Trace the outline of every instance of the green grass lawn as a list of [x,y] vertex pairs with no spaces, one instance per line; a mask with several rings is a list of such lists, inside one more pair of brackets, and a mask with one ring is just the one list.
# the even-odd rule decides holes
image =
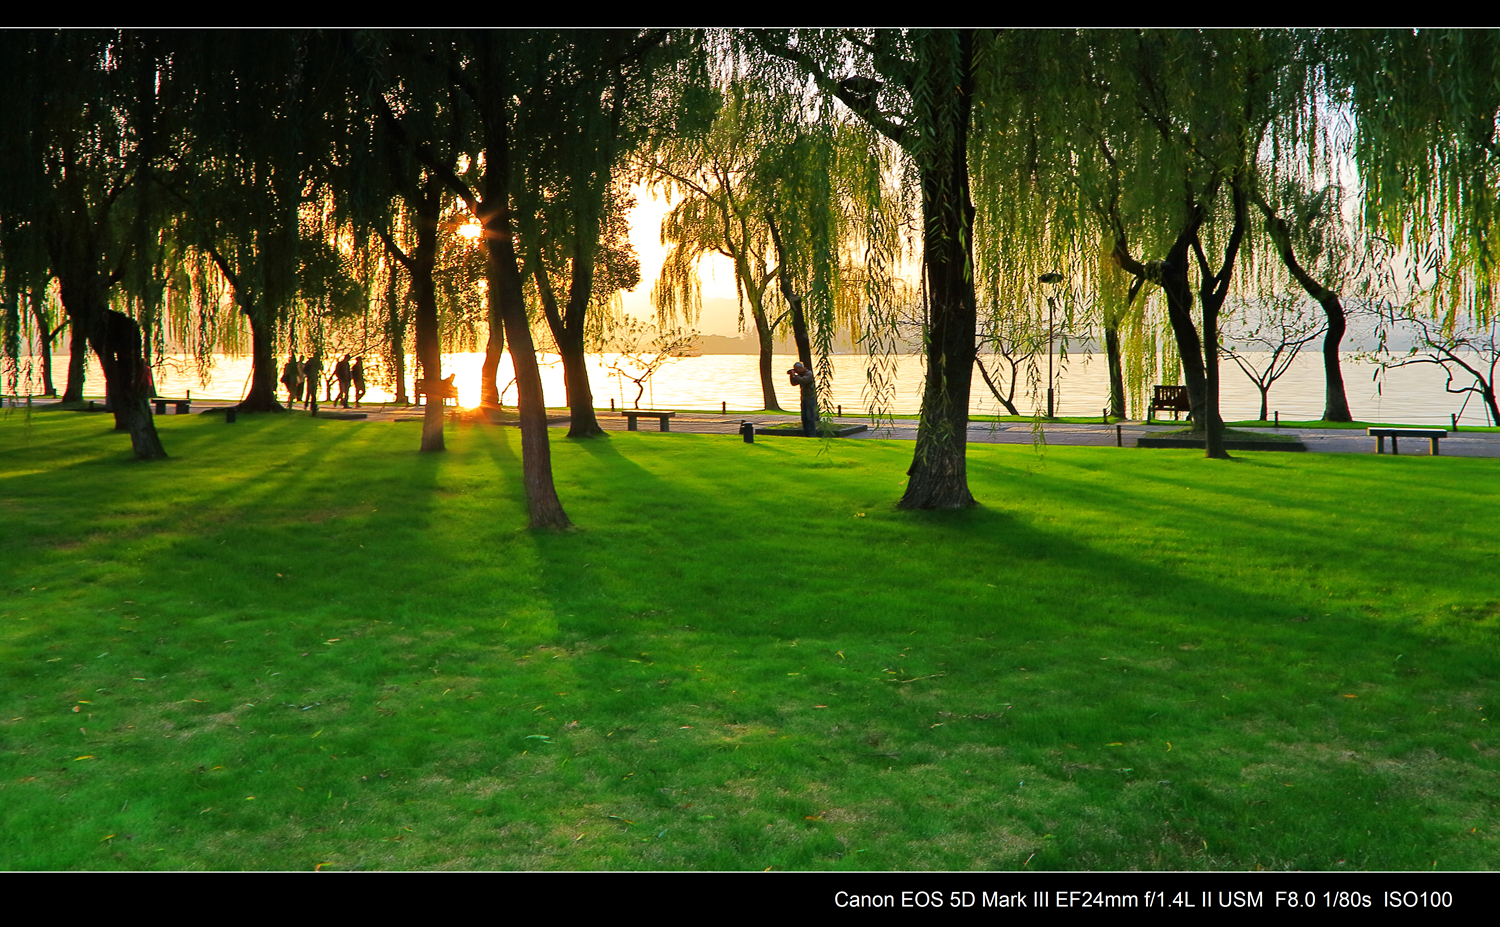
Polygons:
[[0,868],[13,869],[1129,869],[1495,869],[1500,763],[1496,742],[1500,461],[1451,457],[1248,453],[1214,462],[1193,451],[975,445],[969,449],[969,483],[983,506],[957,514],[896,511],[914,445],[895,441],[818,442],[643,432],[578,443],[552,433],[559,492],[578,531],[525,531],[515,428],[452,426],[447,454],[418,456],[414,426],[313,420],[301,415],[159,417],[170,460],[142,466],[105,415],[45,412],[0,420]]

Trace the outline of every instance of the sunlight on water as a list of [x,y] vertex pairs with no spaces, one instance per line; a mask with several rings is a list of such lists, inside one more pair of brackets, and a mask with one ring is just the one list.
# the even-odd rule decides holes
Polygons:
[[[645,386],[640,407],[719,411],[723,402],[730,412],[760,409],[762,404],[755,355],[709,355],[678,359],[661,368]],[[1375,366],[1346,356],[1344,374],[1349,403],[1357,420],[1442,425],[1464,405],[1463,398],[1444,391],[1445,376],[1439,367],[1421,366],[1389,371],[1380,391],[1372,379]],[[174,398],[188,392],[206,399],[239,399],[249,386],[249,358],[218,356],[207,378],[200,377],[190,356],[171,355],[158,371],[158,392]],[[1270,408],[1289,420],[1317,419],[1323,411],[1323,384],[1320,354],[1303,354],[1270,392]],[[1100,414],[1107,397],[1107,367],[1103,357],[1072,356],[1058,379],[1058,415],[1091,416]],[[836,355],[831,400],[848,416],[868,414],[865,355]],[[597,408],[628,407],[636,403],[637,385],[607,370],[618,355],[590,356],[589,371]],[[1253,384],[1227,358],[1223,363],[1222,411],[1228,421],[1258,415],[1259,395]],[[897,358],[897,382],[891,412],[911,415],[919,411],[924,364],[917,356]],[[483,353],[444,354],[444,375],[455,374],[461,406],[478,405]],[[566,401],[562,367],[557,356],[548,355],[541,370],[547,405],[560,408]],[[972,414],[996,414],[1004,412],[976,373],[970,400]],[[391,402],[395,395],[381,370],[371,365],[365,403]],[[498,378],[507,406],[517,401],[509,354],[502,359]],[[84,393],[101,397],[105,391],[102,374],[91,355]],[[777,396],[783,408],[796,408],[797,394],[780,374],[776,378]],[[1461,423],[1486,425],[1483,404],[1473,399],[1464,410]],[[1016,403],[1022,414],[1031,414],[1038,404],[1024,395],[1024,382]],[[772,367],[778,374],[791,366],[795,356],[776,355]],[[65,378],[65,354],[54,368],[56,378]]]

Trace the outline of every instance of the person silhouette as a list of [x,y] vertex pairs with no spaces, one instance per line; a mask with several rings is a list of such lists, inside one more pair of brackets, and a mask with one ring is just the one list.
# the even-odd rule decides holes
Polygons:
[[348,396],[352,373],[350,362],[350,355],[346,353],[337,363],[335,367],[334,375],[338,385],[339,391],[333,402],[335,408],[341,404],[344,408],[348,408]]
[[288,406],[294,406],[300,395],[301,364],[295,355],[289,355],[289,359],[283,367],[280,379],[287,391],[288,397]]
[[351,375],[355,393],[355,406],[359,407],[362,399],[366,392],[365,370],[362,355],[355,360],[351,370]]
[[317,395],[318,387],[320,382],[323,366],[320,353],[313,353],[307,360],[303,367],[303,373],[305,381],[305,388],[304,409],[311,407],[316,413]]

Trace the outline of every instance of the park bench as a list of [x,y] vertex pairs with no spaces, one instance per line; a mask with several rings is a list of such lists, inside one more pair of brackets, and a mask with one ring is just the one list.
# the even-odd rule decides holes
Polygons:
[[169,399],[157,397],[152,399],[156,415],[165,415],[167,406],[171,404],[175,406],[175,414],[182,415],[189,414],[190,410],[190,399]]
[[433,398],[437,398],[444,406],[450,398],[456,403],[458,393],[454,381],[456,374],[435,381],[424,379],[417,380],[414,385],[414,391],[417,404],[421,404],[423,395]]
[[660,432],[670,432],[670,418],[675,415],[676,411],[650,410],[635,410],[624,410],[619,413],[627,418],[627,431],[638,431],[638,417],[654,417],[658,419],[660,424]]
[[1383,454],[1384,440],[1388,436],[1391,440],[1393,454],[1399,454],[1398,445],[1398,437],[1425,438],[1429,440],[1430,453],[1434,456],[1439,455],[1439,442],[1448,432],[1444,429],[1396,428],[1385,428],[1371,427],[1367,429],[1367,434],[1377,438],[1377,454]]
[[1171,411],[1176,419],[1178,413],[1187,413],[1191,421],[1191,407],[1188,394],[1187,387],[1183,385],[1154,385],[1153,390],[1153,397],[1148,407],[1147,421],[1152,420],[1156,411]]

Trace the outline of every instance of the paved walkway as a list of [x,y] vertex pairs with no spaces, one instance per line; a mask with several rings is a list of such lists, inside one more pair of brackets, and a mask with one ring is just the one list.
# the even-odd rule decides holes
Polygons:
[[[1310,452],[1376,453],[1375,439],[1366,435],[1363,429],[1340,429],[1246,428],[1241,430],[1299,436]],[[758,425],[779,422],[796,424],[796,414],[767,415],[729,413],[725,415],[701,415],[681,413],[672,419],[671,428],[673,432],[738,434],[741,421],[752,421]],[[1047,444],[1055,446],[1117,446],[1116,425],[1047,423],[1043,428]],[[1500,458],[1500,432],[1459,432],[1450,434],[1440,442],[1441,455]],[[1001,422],[973,422],[968,427],[968,442],[1030,445],[1035,440],[1031,423]],[[1150,424],[1126,421],[1119,426],[1119,443],[1134,448],[1140,436],[1180,429],[1184,423]],[[899,420],[890,428],[873,429],[854,435],[850,439],[888,438],[915,441],[917,426],[914,420]],[[626,430],[625,420],[616,413],[600,412],[599,421],[606,430]],[[1403,454],[1427,454],[1427,442],[1412,440],[1403,450]],[[641,420],[640,429],[654,431],[658,427],[653,420]],[[868,421],[857,417],[835,418],[839,423],[852,424]],[[799,440],[795,438],[760,437],[756,440]]]
[[[1361,429],[1250,428],[1246,430],[1298,436],[1311,452],[1374,454],[1376,441]],[[741,422],[797,424],[796,413],[769,414],[728,412],[724,414],[678,413],[671,421],[672,432],[738,435]],[[1047,423],[1043,428],[1047,444],[1055,446],[1116,446],[1116,425]],[[1459,432],[1443,437],[1439,452],[1445,456],[1500,458],[1500,432]],[[968,427],[968,442],[1029,445],[1034,442],[1033,427],[1030,422],[973,422]],[[366,413],[363,422],[417,422],[423,419],[422,407],[369,405],[347,411]],[[1180,429],[1184,423],[1147,424],[1142,422],[1124,422],[1119,427],[1119,440],[1124,447],[1134,447],[1142,435]],[[891,428],[872,429],[853,435],[850,439],[888,438],[899,440],[915,440],[917,428],[915,420],[898,420]],[[626,431],[626,419],[620,414],[602,410],[597,414],[601,426],[610,431]],[[223,400],[193,400],[193,413],[234,404]],[[1426,441],[1411,440],[1403,454],[1427,454]],[[549,421],[556,427],[566,428],[565,410],[549,410]],[[650,419],[641,419],[640,430],[656,432],[659,423]],[[867,419],[848,415],[835,420],[847,424],[868,423]],[[800,440],[794,437],[757,437],[758,441]],[[319,410],[335,412],[326,402]]]

